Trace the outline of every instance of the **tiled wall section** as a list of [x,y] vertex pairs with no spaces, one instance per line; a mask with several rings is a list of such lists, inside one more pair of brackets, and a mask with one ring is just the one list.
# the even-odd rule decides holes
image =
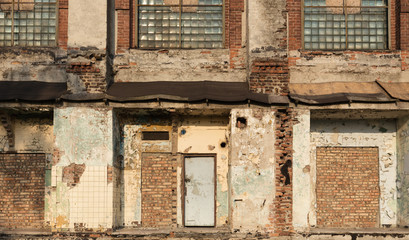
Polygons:
[[70,210],[70,228],[74,228],[80,230],[83,228],[96,228],[108,226],[112,226],[112,216],[113,206],[112,204],[113,184],[107,184],[107,166],[87,166],[82,176],[78,185],[70,190],[69,196],[71,205]]

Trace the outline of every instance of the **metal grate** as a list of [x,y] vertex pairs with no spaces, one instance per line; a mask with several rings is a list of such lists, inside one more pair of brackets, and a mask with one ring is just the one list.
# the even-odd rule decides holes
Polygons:
[[169,140],[169,132],[165,131],[143,131],[142,134],[142,140]]
[[57,0],[0,0],[0,46],[56,46],[56,40],[57,6]]
[[[311,50],[383,50],[388,48],[388,19],[387,15],[388,9],[386,0],[304,0],[304,49]],[[334,1],[338,1],[341,5],[333,5]]]
[[138,5],[138,47],[143,48],[223,48],[223,0],[139,0]]

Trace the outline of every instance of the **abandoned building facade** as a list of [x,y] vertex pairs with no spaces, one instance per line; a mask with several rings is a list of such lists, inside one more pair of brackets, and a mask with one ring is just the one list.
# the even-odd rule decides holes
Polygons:
[[289,236],[301,233],[308,234],[318,229],[399,229],[409,225],[409,0],[77,0],[0,0],[0,234],[29,229],[52,234],[86,232],[114,235],[148,230],[168,233],[193,231],[197,227],[206,227],[204,232],[255,233],[268,237]]

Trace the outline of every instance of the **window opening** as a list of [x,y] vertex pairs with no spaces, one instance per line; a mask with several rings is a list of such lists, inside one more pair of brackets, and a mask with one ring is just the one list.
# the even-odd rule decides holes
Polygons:
[[388,4],[386,0],[304,0],[304,49],[311,50],[383,50],[388,48]]
[[223,7],[223,0],[138,0],[138,15],[137,19],[138,23],[137,39],[139,48],[223,48],[223,30],[224,26]]
[[9,46],[56,46],[56,36],[57,14],[57,0],[0,0],[0,47]]

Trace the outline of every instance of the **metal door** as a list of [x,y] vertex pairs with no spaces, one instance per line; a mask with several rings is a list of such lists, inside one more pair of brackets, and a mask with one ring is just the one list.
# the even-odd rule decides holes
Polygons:
[[184,211],[185,226],[215,226],[215,157],[185,157],[185,174],[184,178],[185,182],[185,192]]

